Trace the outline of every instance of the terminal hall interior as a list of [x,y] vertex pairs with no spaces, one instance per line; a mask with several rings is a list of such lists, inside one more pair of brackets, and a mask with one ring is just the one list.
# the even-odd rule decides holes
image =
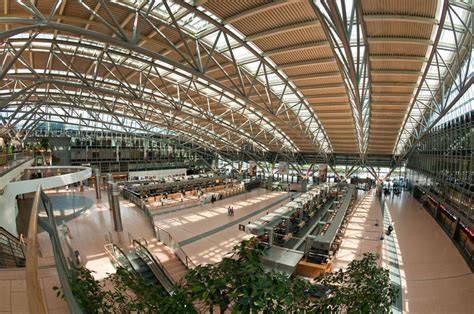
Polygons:
[[474,313],[474,174],[473,2],[467,0],[0,0],[0,313],[405,313]]

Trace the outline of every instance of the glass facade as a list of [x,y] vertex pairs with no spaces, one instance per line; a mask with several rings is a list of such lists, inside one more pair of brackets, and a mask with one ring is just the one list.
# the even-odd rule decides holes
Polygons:
[[[33,140],[45,137],[49,138],[51,143],[55,143],[58,137],[68,138],[71,165],[91,164],[91,166],[100,168],[102,172],[126,172],[140,170],[148,170],[172,168],[207,168],[213,161],[213,153],[204,151],[200,147],[172,136],[158,136],[150,137],[112,132],[67,130],[66,132],[37,130],[32,136]],[[52,155],[56,153],[55,148]]]
[[407,175],[410,187],[419,186],[442,202],[467,226],[472,225],[474,218],[474,176],[472,148],[474,140],[473,133],[473,126],[474,110],[449,121],[437,125],[418,143],[413,153],[407,161]]

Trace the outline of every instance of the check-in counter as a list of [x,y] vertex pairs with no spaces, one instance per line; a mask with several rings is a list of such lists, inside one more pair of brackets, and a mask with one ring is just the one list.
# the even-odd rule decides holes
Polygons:
[[281,223],[282,218],[280,214],[274,213],[270,213],[248,225],[245,228],[248,233],[255,235],[261,244],[267,247],[273,247],[274,232],[274,228]]

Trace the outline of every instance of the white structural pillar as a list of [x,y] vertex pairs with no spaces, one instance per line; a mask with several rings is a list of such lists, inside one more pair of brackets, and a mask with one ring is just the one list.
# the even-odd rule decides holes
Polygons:
[[108,194],[110,194],[109,198],[110,204],[110,206],[112,213],[114,225],[114,230],[117,231],[123,231],[123,228],[121,216],[119,198],[119,191],[118,184],[112,182],[108,184]]
[[95,185],[96,197],[99,201],[101,199],[100,182],[101,173],[99,168],[95,168],[94,170],[95,178]]
[[109,208],[112,212],[112,202],[113,204],[112,198],[112,194],[111,185],[113,182],[113,177],[111,173],[108,173],[107,176],[107,193],[109,205]]

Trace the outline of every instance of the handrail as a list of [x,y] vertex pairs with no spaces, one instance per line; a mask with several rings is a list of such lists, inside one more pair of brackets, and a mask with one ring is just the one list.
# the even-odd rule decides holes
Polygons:
[[30,155],[25,152],[19,152],[15,153],[0,153],[0,176],[2,176],[9,171],[26,162],[34,158],[34,157]]
[[[167,271],[158,259],[156,259],[150,251],[138,241],[134,238],[133,244],[135,251],[141,258],[145,260],[152,271],[157,279],[161,282],[164,287],[169,293],[171,293],[173,286],[177,283],[168,271]],[[166,283],[160,281],[162,275],[154,268],[157,267],[165,276]],[[144,259],[149,259],[149,264],[148,262]],[[144,253],[144,256],[140,255]]]
[[16,237],[7,230],[4,228],[0,226],[0,234],[3,235],[4,235],[9,238],[18,242],[20,242],[20,239],[17,237]]
[[[166,245],[171,248],[176,255],[186,267],[188,269],[192,269],[196,268],[196,265],[180,246],[174,239],[170,233],[163,229],[158,226],[154,225],[155,230],[155,234],[159,235],[158,236],[158,240],[162,242]],[[162,240],[160,236],[160,232],[164,232],[168,237],[168,243]],[[179,251],[182,254],[178,254]]]
[[[123,267],[127,269],[128,270],[133,270],[133,267],[130,261],[126,255],[120,247],[113,243],[108,243],[110,244],[105,244],[104,247],[107,252],[111,258],[113,262],[114,262],[121,267]],[[117,255],[123,257],[126,262],[120,261],[117,256]]]
[[148,242],[146,238],[142,237],[141,237],[137,239],[138,241],[138,242],[142,243],[142,241],[145,243],[145,247],[148,247]]
[[[130,193],[126,196],[132,198],[137,199],[139,204],[137,204],[144,212],[149,219],[150,224],[154,231],[156,239],[171,248],[176,255],[181,261],[188,269],[193,269],[197,266],[173,238],[170,233],[160,228],[154,223],[153,216],[150,211],[148,207],[143,200]],[[168,242],[162,241],[159,232],[161,231],[165,232],[168,236]],[[180,252],[181,254],[176,253]]]
[[[26,260],[25,253],[23,247],[26,245],[22,237],[18,238],[13,235],[7,230],[0,226],[0,243],[1,243],[9,248],[11,252],[11,257],[16,267],[22,267],[25,265],[20,262]],[[6,264],[3,266],[7,267]]]
[[[47,195],[43,191],[41,185],[38,185],[38,188],[35,197],[36,202],[33,207],[32,212],[36,212],[35,222],[37,219],[37,213],[39,209],[39,205],[41,204],[47,215],[47,220],[43,220],[37,221],[41,226],[49,235],[53,251],[53,254],[59,279],[65,299],[69,307],[69,311],[73,314],[82,314],[83,312],[76,300],[72,291],[70,280],[70,263],[66,260],[59,236],[58,229],[55,220],[51,201]],[[30,250],[31,254],[38,254],[38,247],[32,249],[29,240],[27,250]],[[32,237],[36,238],[36,233],[32,234],[29,228],[28,238]],[[37,312],[35,308],[33,308],[32,312]],[[28,263],[27,265],[27,277],[28,275]],[[36,263],[35,268],[39,267]],[[30,223],[32,222],[32,218],[30,218]],[[28,262],[28,256],[27,258],[27,264]]]
[[31,212],[28,230],[27,243],[28,243],[26,255],[26,281],[29,309],[31,313],[46,314],[46,305],[39,281],[38,268],[38,254],[37,225],[38,215],[41,193],[41,188],[39,185],[35,195]]

